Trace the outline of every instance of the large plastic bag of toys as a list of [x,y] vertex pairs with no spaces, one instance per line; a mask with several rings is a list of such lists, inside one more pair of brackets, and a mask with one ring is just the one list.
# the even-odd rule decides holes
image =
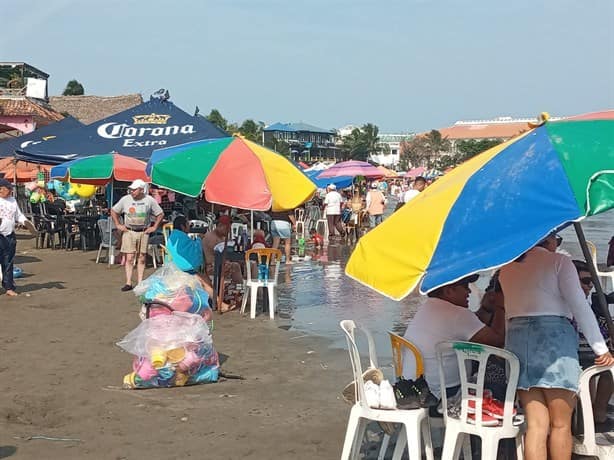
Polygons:
[[147,388],[179,386],[217,381],[219,372],[219,359],[214,347],[207,323],[201,316],[182,312],[173,312],[168,315],[161,315],[145,320],[118,343],[121,348],[135,356],[133,363],[133,371],[124,377],[124,388]]
[[157,270],[150,276],[137,285],[133,291],[141,300],[144,303],[158,302],[169,307],[170,310],[187,312],[201,315],[210,319],[210,310],[208,304],[209,297],[206,291],[202,287],[200,281],[196,275],[186,273],[180,270],[172,263],[168,263]]

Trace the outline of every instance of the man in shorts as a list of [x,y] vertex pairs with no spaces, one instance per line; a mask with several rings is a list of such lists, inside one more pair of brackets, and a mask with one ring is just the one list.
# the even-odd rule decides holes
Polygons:
[[[125,266],[126,284],[120,289],[125,292],[132,290],[132,279],[134,256],[138,253],[137,266],[137,284],[143,280],[149,235],[157,230],[164,216],[163,210],[154,198],[144,193],[147,185],[144,181],[137,179],[128,188],[128,194],[120,199],[111,209],[111,215],[118,230],[122,232],[122,241],[121,252],[125,254]],[[119,217],[123,214],[125,223],[120,223]]]

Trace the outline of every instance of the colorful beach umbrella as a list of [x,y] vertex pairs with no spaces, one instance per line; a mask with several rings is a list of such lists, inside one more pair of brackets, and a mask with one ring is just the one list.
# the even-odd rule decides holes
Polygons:
[[53,167],[50,173],[50,178],[65,181],[70,181],[75,183],[97,185],[105,185],[114,180],[128,182],[139,179],[149,182],[150,180],[145,170],[147,164],[140,160],[115,153],[96,155],[72,160]]
[[406,172],[405,175],[406,178],[415,178],[415,177],[423,175],[426,171],[426,167],[419,167],[413,168]]
[[147,171],[156,185],[194,197],[198,196],[204,189],[206,199],[210,202],[244,209],[265,211],[271,208],[275,211],[294,209],[313,197],[316,190],[314,183],[297,167],[288,158],[248,140],[237,137],[199,141],[154,151],[147,166]]
[[438,180],[360,240],[346,267],[346,274],[393,299],[402,299],[420,285],[420,292],[425,293],[473,273],[497,267],[514,260],[554,230],[614,207],[614,110],[553,122],[547,122],[511,140],[492,148],[460,165]]
[[369,163],[362,161],[352,160],[338,163],[323,171],[318,177],[320,179],[343,176],[355,177],[358,176],[363,176],[367,178],[376,178],[384,176],[384,173],[374,166]]

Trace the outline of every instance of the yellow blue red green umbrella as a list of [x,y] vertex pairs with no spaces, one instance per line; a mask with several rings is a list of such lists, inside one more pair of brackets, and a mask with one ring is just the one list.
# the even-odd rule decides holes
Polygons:
[[460,165],[434,183],[359,241],[346,266],[346,274],[393,299],[402,299],[420,285],[420,291],[424,293],[473,273],[503,265],[515,259],[546,236],[552,230],[614,207],[614,110],[612,110],[544,124],[481,154]]
[[294,209],[312,197],[316,190],[314,183],[286,157],[248,140],[237,137],[198,141],[154,151],[148,164],[147,171],[151,176],[152,183],[162,187],[194,197],[205,191],[205,198],[210,202],[244,209],[265,211],[271,208],[275,211]]

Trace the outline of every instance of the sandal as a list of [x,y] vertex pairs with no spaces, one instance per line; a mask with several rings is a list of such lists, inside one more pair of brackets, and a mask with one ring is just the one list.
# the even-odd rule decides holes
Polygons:
[[125,284],[121,289],[122,292],[125,292],[130,291],[134,288],[129,284]]

